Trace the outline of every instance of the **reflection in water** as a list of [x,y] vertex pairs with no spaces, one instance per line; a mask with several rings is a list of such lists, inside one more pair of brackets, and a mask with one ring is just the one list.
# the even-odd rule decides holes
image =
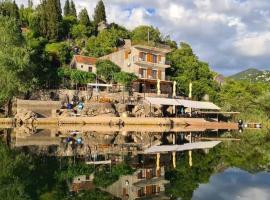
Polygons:
[[[51,195],[50,199],[111,199],[115,198],[126,199],[178,199],[235,199],[237,195],[249,199],[253,199],[243,195],[243,191],[252,186],[240,182],[251,175],[238,169],[230,169],[230,167],[237,167],[250,172],[258,172],[267,170],[270,162],[270,145],[267,131],[242,133],[240,141],[227,141],[219,143],[225,139],[219,136],[235,136],[234,133],[213,132],[209,131],[203,132],[197,129],[194,133],[190,131],[175,132],[148,130],[144,132],[140,130],[126,131],[107,131],[108,127],[99,127],[98,132],[94,129],[78,129],[72,130],[66,127],[57,127],[49,129],[35,129],[26,127],[14,128],[10,135],[6,133],[5,138],[9,138],[8,143],[12,149],[18,149],[30,155],[35,161],[33,165],[37,165],[35,173],[43,177],[45,173],[38,170],[50,168],[50,173],[55,175],[46,180],[52,184],[50,188],[41,185],[33,187],[40,190],[38,195],[30,193],[30,197],[46,195]],[[234,172],[236,183],[230,187],[226,187],[227,178]],[[250,182],[259,186],[252,189],[259,191],[264,179],[258,177],[257,181]],[[230,190],[239,188],[239,194]],[[65,187],[58,187],[64,183]],[[230,181],[234,183],[231,177]]]
[[194,192],[193,199],[196,200],[222,199],[253,199],[266,200],[270,199],[269,195],[270,191],[269,184],[270,186],[270,174],[265,172],[260,173],[256,174],[251,174],[237,168],[229,168],[222,173],[214,175],[210,178],[209,184],[204,184],[200,185],[198,189]]

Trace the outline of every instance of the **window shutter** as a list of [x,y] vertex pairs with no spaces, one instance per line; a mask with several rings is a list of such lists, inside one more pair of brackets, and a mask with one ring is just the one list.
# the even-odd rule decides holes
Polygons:
[[151,54],[147,54],[147,62],[151,62]]
[[162,80],[161,79],[161,70],[158,70],[158,79]]
[[125,51],[125,59],[128,59],[129,53],[128,51]]
[[152,70],[153,69],[149,68],[147,70],[147,78],[149,78],[149,76],[152,76]]
[[158,55],[158,62],[161,62],[161,55]]

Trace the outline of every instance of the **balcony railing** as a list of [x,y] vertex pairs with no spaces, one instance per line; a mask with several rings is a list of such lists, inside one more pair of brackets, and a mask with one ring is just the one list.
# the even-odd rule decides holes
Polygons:
[[155,62],[149,62],[146,60],[145,60],[138,56],[133,56],[133,61],[134,63],[147,65],[153,67],[159,67],[168,68],[171,66],[168,63],[168,62],[159,61]]

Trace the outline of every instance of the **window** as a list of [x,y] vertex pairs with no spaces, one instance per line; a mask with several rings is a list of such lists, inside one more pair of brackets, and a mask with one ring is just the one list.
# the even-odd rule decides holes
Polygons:
[[155,54],[151,55],[153,56],[152,61],[153,63],[157,63],[157,55],[153,55]]
[[81,68],[83,68],[83,65],[81,65]]
[[152,77],[153,79],[157,79],[157,70],[152,70]]
[[92,72],[92,67],[90,65],[88,68],[88,72]]
[[141,77],[142,78],[146,78],[146,69],[141,68],[139,69],[139,73]]
[[139,56],[142,61],[146,61],[147,54],[143,52],[140,52]]

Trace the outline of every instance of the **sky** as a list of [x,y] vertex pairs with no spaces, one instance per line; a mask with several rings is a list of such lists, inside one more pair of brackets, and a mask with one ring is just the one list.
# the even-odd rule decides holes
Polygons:
[[[209,64],[212,69],[224,75],[230,75],[249,68],[270,69],[270,0],[103,0],[106,8],[107,18],[108,22],[114,22],[124,26],[130,29],[140,25],[151,25],[159,28],[164,36],[168,35],[178,43],[183,42],[189,43],[198,57]],[[93,15],[94,9],[98,0],[74,0],[78,12],[83,8],[87,8],[89,15]],[[23,3],[27,5],[27,0],[15,0],[19,4]],[[34,0],[35,5],[41,0]],[[62,6],[65,0],[61,0]]]
[[231,168],[226,170],[222,173],[211,176],[210,180],[208,184],[202,184],[194,191],[192,200],[208,200],[213,199],[213,200],[217,199],[228,200],[269,200],[270,190],[269,186],[270,184],[270,174],[265,172],[260,173],[256,174],[251,174],[237,168]]

